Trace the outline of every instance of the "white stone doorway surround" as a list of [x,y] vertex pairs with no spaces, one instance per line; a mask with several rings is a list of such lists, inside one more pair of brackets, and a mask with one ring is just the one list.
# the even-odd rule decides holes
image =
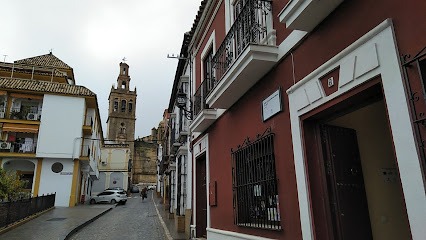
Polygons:
[[[314,234],[309,189],[306,161],[303,148],[301,116],[360,85],[367,82],[377,76],[381,76],[386,105],[388,112],[389,120],[406,206],[410,228],[413,239],[423,239],[426,235],[426,197],[419,156],[417,152],[407,101],[404,90],[402,72],[391,19],[387,19],[345,49],[287,90],[290,111],[292,138],[299,202],[301,226],[303,239],[315,239]],[[339,66],[339,77],[338,90],[328,96],[324,93],[319,78],[325,75]]]

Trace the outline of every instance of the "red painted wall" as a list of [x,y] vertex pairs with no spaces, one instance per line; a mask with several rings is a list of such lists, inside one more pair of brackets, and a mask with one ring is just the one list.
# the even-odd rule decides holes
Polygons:
[[[301,239],[301,233],[293,155],[287,96],[285,92],[293,83],[292,64],[291,58],[287,56],[268,74],[208,129],[209,139],[210,182],[217,181],[217,206],[210,207],[212,228],[238,232],[277,239]],[[348,46],[370,30],[388,18],[392,18],[394,23],[396,36],[400,53],[409,53],[413,55],[426,45],[426,18],[424,14],[426,7],[426,1],[420,0],[410,2],[381,0],[373,1],[364,0],[354,1],[346,0],[315,29],[311,32],[301,44],[293,50],[296,81],[301,79]],[[264,132],[269,126],[275,134],[275,153],[282,227],[283,231],[273,231],[238,227],[233,224],[231,164],[231,149],[243,143],[244,139],[248,137],[254,139],[256,135]],[[283,111],[265,122],[261,118],[261,102],[281,86],[282,90]],[[279,23],[277,15],[288,1],[273,1],[274,27],[277,31],[277,44],[279,45],[291,31],[285,28],[284,24]],[[224,26],[224,8],[223,4],[202,44],[204,46],[212,30],[216,28],[216,48],[218,48],[225,35]],[[197,54],[196,73],[198,87],[200,79],[200,57],[203,46]]]
[[[213,31],[215,31],[215,44],[216,48],[214,52],[220,45],[226,35],[225,24],[225,8],[223,2],[215,16],[214,12],[212,12],[211,17],[215,17],[210,27],[204,30],[202,34],[205,34],[204,39],[200,39],[201,41],[201,46],[199,42],[195,46],[200,46],[198,52],[196,53],[195,70],[196,86],[194,92],[197,90],[200,85],[203,78],[202,77],[201,67],[202,63],[201,55]],[[207,26],[211,20],[207,20],[205,25]],[[217,5],[216,3],[214,8],[215,10]]]

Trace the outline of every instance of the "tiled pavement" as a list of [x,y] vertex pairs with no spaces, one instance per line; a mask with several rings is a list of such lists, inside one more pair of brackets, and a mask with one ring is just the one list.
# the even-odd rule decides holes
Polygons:
[[57,240],[61,240],[66,239],[68,235],[77,230],[82,226],[89,223],[98,217],[115,207],[115,205],[103,204],[98,205],[79,205],[73,208],[63,207],[57,207],[7,232],[0,235],[0,239],[15,240],[30,240],[34,239]]

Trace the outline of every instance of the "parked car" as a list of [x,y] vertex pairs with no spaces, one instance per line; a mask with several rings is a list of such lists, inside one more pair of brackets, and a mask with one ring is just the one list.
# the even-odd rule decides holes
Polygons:
[[120,187],[114,187],[105,189],[106,190],[119,190],[124,191],[124,189]]
[[138,186],[134,185],[133,184],[130,190],[131,193],[139,193],[140,190],[139,190]]
[[150,185],[150,187],[149,185],[147,189],[150,190],[155,190],[156,189],[156,185]]
[[125,204],[127,200],[127,196],[125,191],[123,190],[106,190],[102,192],[91,198],[90,203],[90,204],[101,203],[101,202],[108,203],[113,203],[111,204],[120,203]]

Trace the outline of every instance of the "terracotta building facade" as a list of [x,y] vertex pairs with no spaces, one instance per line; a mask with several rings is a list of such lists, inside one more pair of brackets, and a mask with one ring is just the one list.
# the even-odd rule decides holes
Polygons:
[[191,236],[215,239],[424,239],[426,232],[425,152],[422,144],[425,131],[424,127],[426,60],[426,36],[423,31],[426,27],[424,11],[426,3],[414,0],[410,5],[397,1],[306,1],[228,0],[216,1],[204,0],[189,33],[187,64],[191,65],[189,98],[192,113],[190,127],[190,148],[192,159],[192,211]]

